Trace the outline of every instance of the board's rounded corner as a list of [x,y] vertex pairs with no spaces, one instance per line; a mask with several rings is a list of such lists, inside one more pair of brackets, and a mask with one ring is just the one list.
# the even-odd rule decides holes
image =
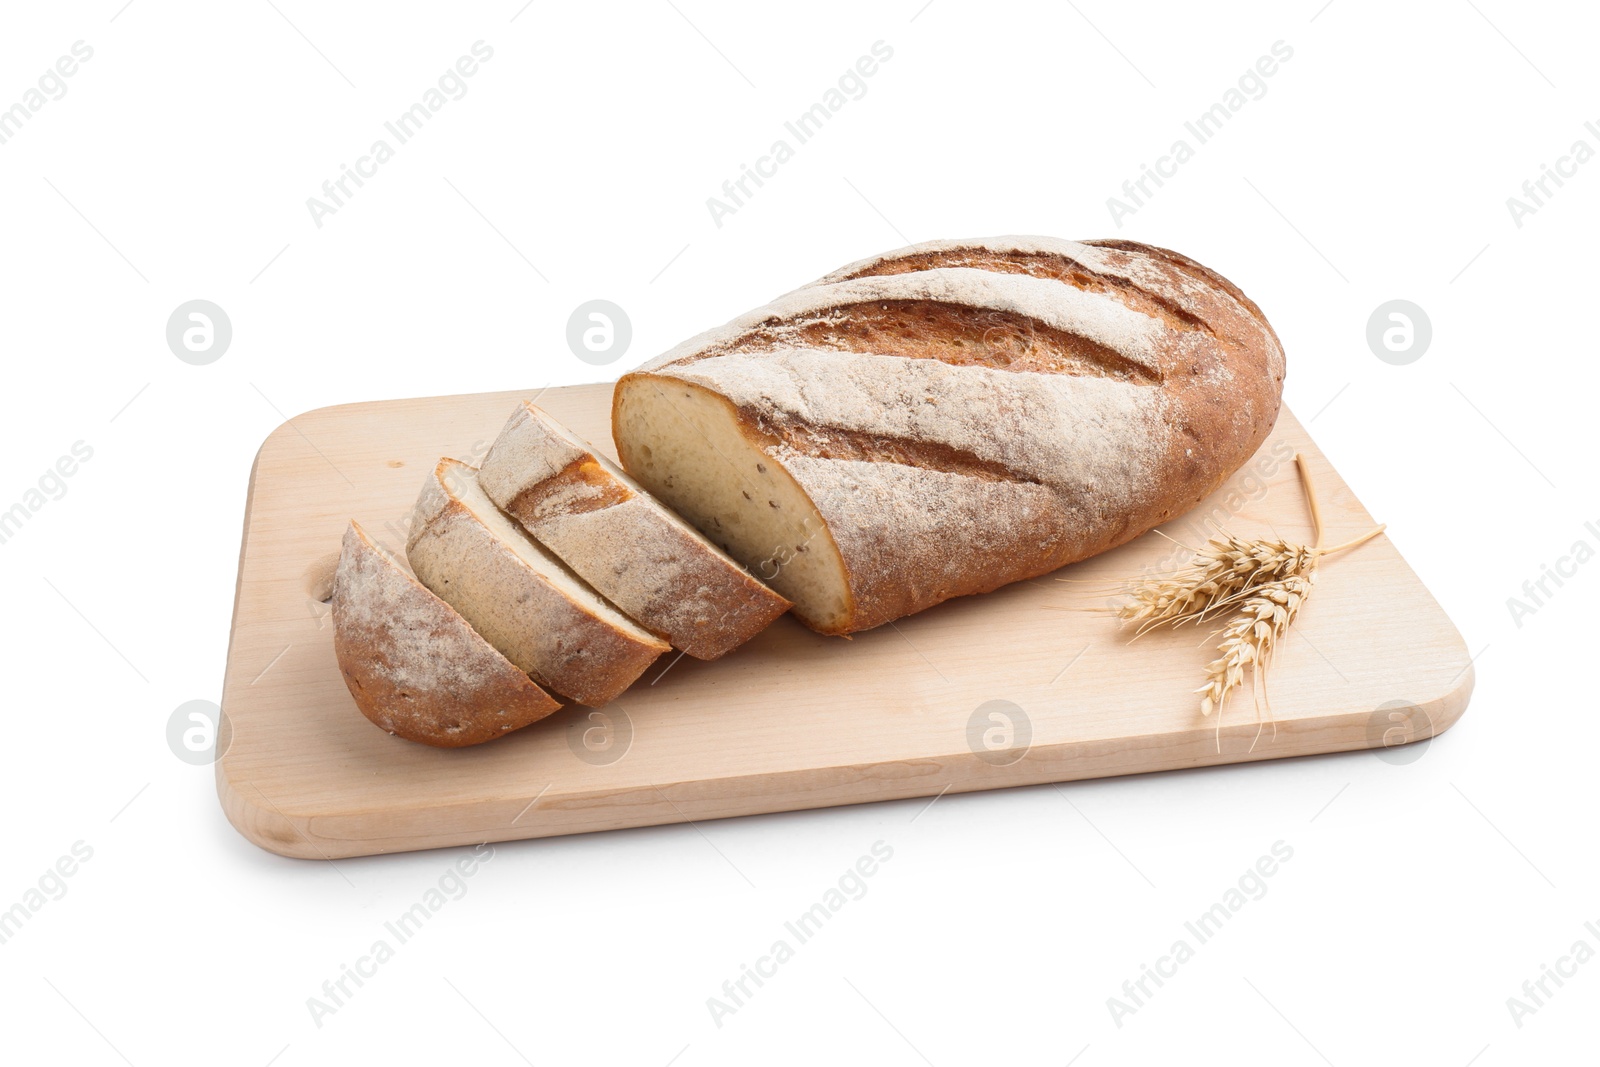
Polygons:
[[1387,712],[1387,717],[1380,723],[1368,720],[1366,748],[1379,749],[1391,747],[1391,731],[1385,726],[1407,720],[1406,740],[1399,745],[1426,744],[1453,728],[1465,714],[1475,687],[1475,668],[1469,660],[1448,684],[1444,692],[1426,699],[1395,700],[1379,708],[1378,713]]
[[1476,674],[1474,665],[1470,660],[1452,683],[1448,691],[1423,706],[1431,721],[1433,737],[1444,733],[1456,725],[1465,714],[1475,688]]
[[240,789],[232,779],[228,759],[225,753],[215,764],[216,789],[221,807],[228,822],[248,841],[267,852],[290,859],[327,859],[326,855],[318,852],[287,816],[254,788]]
[[327,416],[344,410],[368,406],[371,402],[349,402],[340,404],[328,405],[306,410],[290,417],[285,418],[264,437],[255,454],[252,464],[252,472],[258,467],[262,456],[266,453],[269,446],[273,444],[281,437],[291,436],[304,437],[303,433],[297,424],[309,419]]

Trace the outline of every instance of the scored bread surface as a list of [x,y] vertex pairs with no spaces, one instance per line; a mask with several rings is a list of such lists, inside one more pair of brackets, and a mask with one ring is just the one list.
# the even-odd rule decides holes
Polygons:
[[599,707],[624,691],[668,645],[621,614],[500,512],[478,483],[476,468],[452,459],[443,459],[426,482],[416,506],[407,547],[408,559],[421,582],[459,611],[492,645],[539,683],[590,707]]
[[715,659],[751,638],[789,608],[789,602],[758,581],[710,541],[651,496],[642,486],[531,402],[520,404],[486,456],[477,478],[490,498],[591,586],[640,625],[696,658]]
[[400,563],[352,521],[345,534],[331,598],[335,655],[346,683],[360,711],[379,727],[409,740],[442,747],[459,747],[481,743],[544,718],[561,705],[484,640],[459,613],[409,575]]
[[1124,543],[1199,502],[1254,453],[1276,422],[1284,373],[1284,352],[1259,308],[1223,277],[1174,252],[1130,242],[1070,242],[1048,238],[1008,237],[930,243],[860,261],[671,350],[618,382],[612,426],[623,465],[635,477],[792,601],[797,618],[825,633],[867,629],[948,599],[1033,577]]

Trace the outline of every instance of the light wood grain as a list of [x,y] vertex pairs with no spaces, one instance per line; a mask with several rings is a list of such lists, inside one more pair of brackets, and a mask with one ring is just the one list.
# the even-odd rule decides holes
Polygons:
[[[1220,743],[1193,695],[1212,652],[1197,630],[1151,635],[1132,645],[1105,609],[1117,584],[1149,567],[1173,567],[1183,554],[1155,534],[1055,575],[952,602],[847,640],[818,636],[785,617],[745,647],[714,663],[667,655],[606,710],[616,739],[625,719],[633,736],[620,759],[601,765],[577,756],[605,738],[606,724],[578,705],[500,740],[467,750],[434,750],[384,734],[356,710],[335,663],[325,596],[345,524],[353,517],[390,549],[403,550],[411,506],[425,477],[441,454],[475,462],[524,394],[510,392],[347,405],[302,414],[266,439],[252,472],[223,702],[230,738],[216,772],[226,817],[252,842],[284,856],[331,858],[641,826],[1377,747],[1384,743],[1386,706],[1403,701],[1441,733],[1464,712],[1474,682],[1470,658],[1456,629],[1386,537],[1329,561],[1275,665],[1271,692],[1278,730],[1258,734],[1248,695],[1230,707]],[[1287,410],[1255,462],[1168,532],[1197,543],[1199,516],[1216,512],[1233,532],[1308,539],[1310,528],[1292,462],[1261,480],[1252,473],[1297,449],[1308,456],[1323,498],[1330,544],[1364,533],[1375,523]],[[1031,746],[1013,762],[982,759],[969,746],[969,720],[980,706],[999,699],[1021,707],[1031,728]],[[546,390],[538,402],[610,456],[609,384]]]

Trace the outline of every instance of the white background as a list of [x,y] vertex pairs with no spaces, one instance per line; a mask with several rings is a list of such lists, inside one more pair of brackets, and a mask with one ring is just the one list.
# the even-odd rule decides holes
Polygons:
[[[935,1],[779,5],[653,0],[617,5],[228,3],[7,5],[0,47],[0,107],[12,105],[79,39],[94,55],[0,150],[0,294],[5,374],[0,509],[12,506],[79,440],[94,455],[0,552],[5,585],[6,755],[0,909],[18,901],[79,840],[94,855],[0,952],[1,1043],[10,1062],[287,1064],[355,1062],[718,1064],[782,1062],[1109,1064],[1196,1062],[1500,1064],[1592,1060],[1600,961],[1587,965],[1519,1028],[1506,1003],[1600,921],[1594,833],[1596,563],[1518,627],[1506,603],[1600,520],[1594,477],[1593,253],[1600,161],[1583,168],[1519,228],[1505,203],[1597,121],[1594,14],[1575,4],[1308,2],[1217,5]],[[1466,719],[1406,767],[1363,754],[1074,785],[1014,791],[915,801],[499,846],[468,890],[319,1028],[306,1005],[467,850],[324,863],[281,860],[243,841],[219,812],[211,770],[174,759],[164,726],[179,703],[220,697],[246,479],[256,447],[285,418],[323,404],[594,381],[855,258],[918,240],[1002,233],[1132,237],[1183,250],[1234,279],[1264,307],[1289,351],[1288,401],[1459,625],[1477,659],[1479,689]],[[705,1003],[879,839],[895,849],[868,891],[720,1028]],[[1279,840],[1295,849],[1269,889],[1121,1028],[1106,1002]],[[467,89],[319,229],[305,205],[479,39],[495,49]],[[816,138],[719,228],[705,204],[880,39],[894,54]],[[1120,229],[1105,204],[1280,39],[1294,57]],[[635,339],[622,362],[596,370],[571,356],[563,336],[571,309],[598,296],[628,309]],[[1368,314],[1397,296],[1421,304],[1433,322],[1432,347],[1409,367],[1380,362],[1364,341]],[[227,309],[235,339],[214,365],[180,363],[163,336],[172,309],[200,297]]]

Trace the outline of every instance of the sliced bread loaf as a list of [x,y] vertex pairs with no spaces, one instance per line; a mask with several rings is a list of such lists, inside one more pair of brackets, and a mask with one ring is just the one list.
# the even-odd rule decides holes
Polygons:
[[408,558],[420,581],[452,606],[513,663],[541,684],[590,707],[598,707],[622,693],[669,645],[624,616],[497,509],[478,482],[476,468],[452,459],[443,459],[427,481],[416,506],[407,547]]
[[345,533],[331,600],[334,651],[346,684],[363,714],[381,728],[409,740],[440,747],[460,747],[482,743],[546,717],[561,705],[484,640],[457,611],[420,584],[399,562],[352,522]]
[[1261,310],[1227,279],[1176,252],[1126,241],[1070,242],[1035,236],[930,242],[859,262],[689,341],[621,378],[614,393],[613,429],[621,463],[637,480],[791,600],[796,618],[823,633],[845,634],[874,627],[949,599],[1037,576],[1125,543],[1204,499],[1257,450],[1277,420],[1284,375],[1284,352]]
[[611,462],[530,401],[518,407],[485,458],[478,479],[487,495],[576,573],[638,623],[690,655],[703,660],[716,659],[754,636],[790,607],[789,602],[763,584]]

